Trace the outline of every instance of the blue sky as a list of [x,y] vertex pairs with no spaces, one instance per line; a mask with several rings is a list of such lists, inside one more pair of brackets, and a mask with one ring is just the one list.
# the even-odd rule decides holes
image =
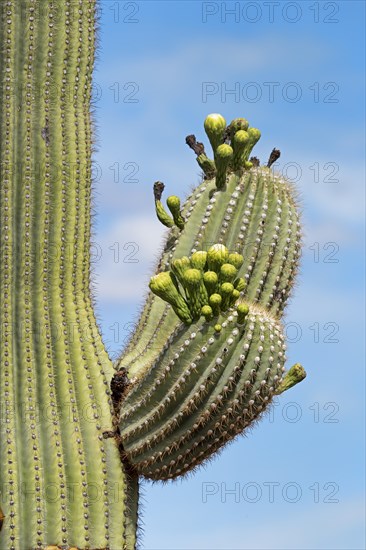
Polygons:
[[203,120],[209,112],[221,112],[228,121],[242,115],[263,133],[254,153],[264,162],[275,145],[282,150],[277,169],[296,181],[303,212],[305,241],[301,275],[285,319],[288,339],[288,365],[300,361],[308,372],[307,380],[280,398],[272,414],[249,434],[228,447],[218,458],[187,480],[163,486],[144,483],[144,534],[140,543],[145,550],[364,549],[364,311],[364,93],[365,4],[361,1],[333,2],[163,2],[155,0],[135,2],[100,2],[99,54],[95,73],[95,120],[97,125],[95,162],[94,283],[98,316],[109,351],[115,356],[121,348],[145,294],[147,282],[160,249],[163,230],[155,219],[151,187],[158,178],[166,183],[169,192],[183,197],[200,179],[193,153],[185,146],[185,136],[191,132],[204,142]]

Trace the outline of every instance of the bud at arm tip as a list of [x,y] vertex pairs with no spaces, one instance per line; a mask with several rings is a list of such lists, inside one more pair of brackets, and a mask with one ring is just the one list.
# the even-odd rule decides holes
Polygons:
[[306,372],[304,368],[298,363],[294,364],[285,375],[282,381],[275,392],[278,396],[303,380],[306,376]]

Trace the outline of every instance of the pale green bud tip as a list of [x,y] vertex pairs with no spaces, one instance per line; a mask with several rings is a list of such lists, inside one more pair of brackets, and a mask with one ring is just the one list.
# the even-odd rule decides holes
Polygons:
[[225,295],[231,295],[234,289],[234,287],[231,283],[227,282],[226,282],[222,284],[220,288],[222,294]]
[[178,211],[179,213],[180,207],[180,201],[179,197],[175,196],[169,196],[166,201],[168,206],[171,211],[171,212],[176,211]]
[[221,304],[222,300],[221,296],[219,294],[215,293],[216,294],[213,294],[209,297],[209,301],[211,306],[218,306]]
[[224,160],[229,161],[230,159],[233,155],[233,150],[231,146],[227,144],[220,144],[216,150],[216,160]]
[[214,327],[215,332],[221,332],[222,328],[222,325],[218,324],[217,323]]
[[190,261],[188,257],[184,256],[184,257],[172,261],[171,266],[174,273],[180,278],[182,277],[185,271],[191,267]]
[[236,269],[239,269],[242,265],[244,261],[244,259],[242,255],[238,253],[234,252],[235,253],[230,253],[228,259],[228,263],[232,264]]
[[191,265],[195,268],[203,270],[205,266],[207,258],[207,252],[205,251],[198,251],[193,254],[192,255],[190,259],[191,263]]
[[169,209],[172,213],[175,225],[180,229],[184,229],[185,222],[181,214],[180,207],[180,201],[179,197],[175,196],[169,196],[166,201]]
[[203,278],[204,278],[204,282],[207,283],[215,284],[218,282],[218,278],[217,274],[213,271],[207,271],[206,273],[205,271]]
[[226,127],[226,121],[222,115],[215,113],[207,116],[204,122],[204,127],[207,134],[211,133],[222,132]]
[[208,263],[210,269],[217,271],[223,264],[227,262],[229,255],[228,249],[224,245],[220,244],[215,244],[209,248],[207,255],[207,259]]
[[240,292],[238,290],[234,289],[232,293],[232,298],[234,303],[240,296]]
[[212,306],[213,315],[218,316],[220,313],[220,306],[222,302],[222,298],[219,294],[215,293],[209,297],[209,301],[211,308]]
[[236,267],[235,267],[229,263],[226,263],[221,266],[220,271],[220,277],[222,281],[229,282],[233,281],[237,273],[237,271]]
[[187,285],[192,286],[198,286],[200,282],[202,276],[200,271],[198,269],[190,268],[191,269],[187,269],[184,273],[184,281]]
[[213,313],[212,309],[210,306],[206,305],[201,308],[201,314],[205,317],[207,321],[210,321],[212,319]]
[[245,279],[243,278],[238,278],[235,282],[234,284],[236,289],[240,292],[241,292],[245,289],[246,285]]
[[242,146],[246,144],[249,140],[250,138],[249,133],[243,130],[239,130],[241,131],[236,132],[233,138],[235,145]]
[[301,364],[297,363],[298,364],[293,365],[285,375],[282,381],[279,385],[275,393],[278,395],[289,389],[303,380],[306,376],[306,372],[304,368],[303,368]]
[[160,293],[158,294],[164,293],[170,289],[174,286],[174,284],[171,277],[170,272],[161,272],[154,276],[150,279],[149,288],[155,293]]
[[184,257],[174,260],[173,259],[172,265],[175,267],[183,268],[186,269],[190,267],[190,261],[188,257],[186,256],[182,256]]
[[245,320],[245,319],[249,312],[249,308],[247,304],[242,303],[237,306],[238,320],[238,324],[243,324]]
[[261,133],[259,129],[254,128],[250,128],[248,131],[248,134],[252,143],[256,143],[260,138],[261,137]]
[[231,303],[232,293],[234,289],[234,287],[231,283],[227,282],[226,282],[222,284],[221,283],[220,292],[223,298],[221,308],[224,312],[225,311],[230,307]]
[[150,281],[149,286],[152,292],[170,304],[171,304],[175,312],[180,319],[187,324],[192,324],[192,319],[191,314],[185,301],[178,291],[175,285],[170,272],[161,272],[151,278]]

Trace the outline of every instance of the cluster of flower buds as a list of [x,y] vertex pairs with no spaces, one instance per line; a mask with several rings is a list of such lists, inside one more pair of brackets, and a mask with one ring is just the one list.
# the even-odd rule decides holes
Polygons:
[[[219,244],[215,244],[206,251],[201,250],[195,252],[189,257],[185,256],[171,262],[171,270],[159,273],[151,278],[149,286],[153,293],[160,297],[171,305],[176,314],[188,326],[203,316],[208,322],[235,305],[246,285],[245,281],[242,277],[237,277],[238,271],[244,260],[242,255],[236,252],[230,253],[226,246]],[[239,324],[243,322],[249,308],[244,303],[237,306]],[[221,329],[220,325],[216,325],[217,331]]]

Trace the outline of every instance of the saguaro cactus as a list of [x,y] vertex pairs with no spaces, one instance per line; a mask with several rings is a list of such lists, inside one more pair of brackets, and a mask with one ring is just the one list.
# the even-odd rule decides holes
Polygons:
[[108,357],[95,320],[90,292],[90,221],[92,128],[90,111],[91,81],[95,49],[95,0],[3,0],[0,32],[1,176],[0,201],[0,408],[0,505],[1,549],[19,550],[38,548],[134,549],[136,540],[139,475],[161,481],[189,472],[259,417],[274,397],[306,376],[301,366],[296,365],[284,376],[285,346],[280,319],[292,288],[299,261],[301,233],[293,187],[269,168],[280,152],[274,149],[266,168],[249,155],[261,134],[244,119],[236,119],[227,126],[222,115],[209,115],[204,125],[214,152],[211,160],[194,136],[186,137],[204,174],[202,182],[182,206],[175,195],[167,199],[169,214],[161,202],[164,185],[158,181],[153,188],[158,219],[170,228],[157,270],[150,282],[150,293],[130,343],[114,366]]

